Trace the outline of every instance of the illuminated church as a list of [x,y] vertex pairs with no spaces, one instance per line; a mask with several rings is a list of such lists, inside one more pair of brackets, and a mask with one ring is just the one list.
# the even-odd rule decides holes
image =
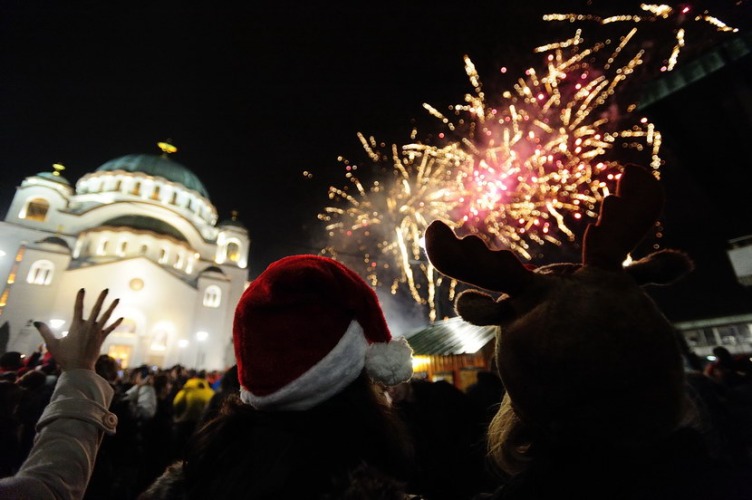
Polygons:
[[[4,221],[0,223],[0,277],[3,287],[0,296],[0,350],[29,354],[43,342],[31,321],[45,321],[62,336],[68,331],[77,289],[87,289],[86,308],[91,307],[100,289],[109,288],[109,300],[121,298],[114,317],[124,316],[123,324],[106,339],[103,351],[120,360],[124,367],[146,364],[167,367],[177,364],[204,369],[223,369],[234,364],[231,339],[233,310],[247,284],[247,265],[250,241],[246,228],[234,218],[218,223],[217,213],[202,182],[188,169],[165,155],[133,154],[114,159],[80,178],[73,187],[61,174],[61,167],[25,178],[16,191]],[[164,152],[174,152],[172,145],[159,143]]]

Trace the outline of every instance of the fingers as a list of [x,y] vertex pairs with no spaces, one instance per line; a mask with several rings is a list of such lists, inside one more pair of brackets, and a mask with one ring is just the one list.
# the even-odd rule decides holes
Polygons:
[[85,291],[82,287],[78,292],[76,298],[74,307],[74,311],[73,322],[77,322],[82,320],[83,314],[83,307],[84,301]]
[[115,299],[99,320],[97,321],[97,325],[100,329],[104,328],[104,325],[108,322],[111,315],[116,307],[119,303],[119,299]]
[[[89,319],[105,337],[115,329],[124,320],[120,317],[116,322],[106,328],[104,327],[119,303],[120,299],[115,299],[99,319],[97,319],[100,313],[109,289],[101,291],[95,304],[91,311]],[[82,287],[78,292],[74,309],[74,321],[81,321],[83,317],[83,307],[85,291]]]
[[122,317],[120,317],[113,323],[107,327],[102,329],[102,334],[103,338],[104,338],[117,328],[122,322],[125,319]]
[[55,343],[57,340],[49,326],[42,322],[34,322],[34,326],[36,327],[40,334],[48,345]]
[[105,289],[100,293],[96,302],[92,310],[89,318],[92,322],[96,323],[103,304],[109,290]]

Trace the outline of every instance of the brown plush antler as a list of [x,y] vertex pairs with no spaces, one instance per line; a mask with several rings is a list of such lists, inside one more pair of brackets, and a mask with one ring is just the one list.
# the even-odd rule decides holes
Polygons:
[[616,194],[606,197],[603,202],[597,222],[588,226],[583,239],[583,264],[610,270],[620,270],[626,257],[644,237],[658,218],[663,204],[663,192],[657,179],[648,171],[635,165],[627,165],[617,186]]
[[457,280],[490,290],[514,295],[522,291],[533,278],[534,274],[529,270],[508,250],[491,251],[478,236],[468,236],[461,239],[456,236],[451,228],[441,221],[434,221],[428,227],[425,234],[426,250],[431,262],[440,272]]
[[[466,322],[477,325],[497,325],[496,363],[506,390],[505,400],[488,434],[495,462],[512,475],[528,464],[533,454],[557,445],[567,453],[591,453],[594,445],[635,450],[644,445],[650,449],[677,428],[686,406],[682,363],[675,337],[674,329],[639,285],[650,283],[668,283],[691,269],[689,258],[677,251],[654,252],[624,269],[621,264],[657,220],[663,201],[661,186],[651,173],[636,166],[626,166],[614,194],[604,200],[597,223],[589,226],[583,241],[582,264],[553,264],[530,272],[509,250],[492,251],[476,236],[459,239],[448,225],[434,221],[426,231],[426,248],[430,261],[439,271],[451,277],[491,291],[507,292],[498,298],[477,290],[463,290],[456,299],[456,310]],[[635,359],[642,360],[639,369],[635,369]],[[538,448],[536,442],[546,443]]]

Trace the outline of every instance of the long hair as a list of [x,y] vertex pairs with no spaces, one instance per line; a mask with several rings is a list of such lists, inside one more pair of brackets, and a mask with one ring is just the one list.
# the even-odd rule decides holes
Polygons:
[[364,466],[374,471],[376,476],[408,482],[412,469],[412,449],[403,426],[380,399],[372,383],[364,373],[340,393],[308,411],[259,411],[233,397],[226,401],[219,415],[198,430],[187,447],[183,467],[186,498],[323,498],[341,485],[345,485],[356,470]]
[[[592,408],[585,405],[574,406],[563,411],[556,417],[551,417],[547,426],[533,426],[522,420],[514,409],[511,398],[506,394],[499,409],[489,425],[487,436],[487,447],[489,456],[496,467],[509,476],[513,476],[525,471],[537,457],[546,455],[554,450],[566,459],[581,459],[585,456],[594,457],[603,457],[609,452],[622,456],[637,455],[661,442],[678,429],[697,425],[697,410],[695,404],[684,394],[681,399],[681,409],[671,423],[654,429],[637,422],[631,427],[617,425],[623,422],[605,415],[603,420],[611,420],[600,425],[597,433],[586,432],[582,426],[592,424]],[[653,413],[650,407],[641,407],[636,410],[641,411],[649,418]],[[596,408],[602,407],[596,403]]]
[[515,413],[508,395],[505,395],[499,408],[489,425],[487,441],[489,455],[494,465],[507,474],[514,475],[524,471],[533,459],[532,437],[531,432]]

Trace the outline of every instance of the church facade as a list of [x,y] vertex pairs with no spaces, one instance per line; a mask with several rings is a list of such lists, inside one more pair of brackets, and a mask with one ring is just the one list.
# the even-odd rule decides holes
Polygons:
[[100,290],[109,288],[109,300],[121,298],[114,317],[124,316],[124,321],[107,339],[102,350],[119,360],[124,368],[144,364],[166,367],[176,364],[203,369],[225,369],[234,363],[232,344],[232,321],[235,306],[247,284],[250,240],[246,228],[234,219],[220,222],[203,184],[190,170],[165,155],[140,154],[112,159],[71,185],[57,170],[26,177],[16,191],[0,228],[0,351],[33,352],[43,341],[31,322],[44,321],[60,335],[67,334],[77,289],[87,289],[86,308],[90,308]]

